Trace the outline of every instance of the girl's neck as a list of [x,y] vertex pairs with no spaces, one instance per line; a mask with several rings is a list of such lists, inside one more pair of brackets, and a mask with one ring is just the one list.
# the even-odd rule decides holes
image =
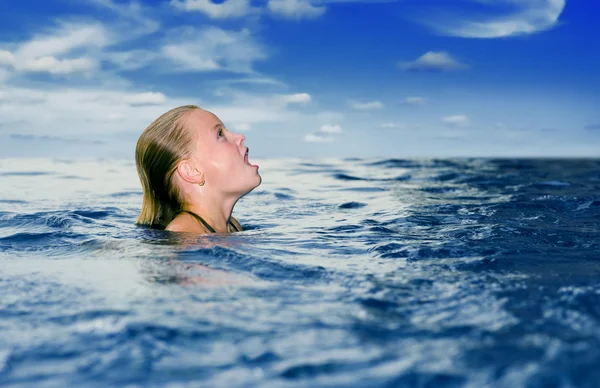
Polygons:
[[205,196],[197,201],[192,202],[185,206],[186,210],[193,212],[200,216],[218,233],[225,233],[228,231],[228,227],[233,209],[234,206],[237,200],[224,200],[222,197],[220,201],[216,200],[211,200]]

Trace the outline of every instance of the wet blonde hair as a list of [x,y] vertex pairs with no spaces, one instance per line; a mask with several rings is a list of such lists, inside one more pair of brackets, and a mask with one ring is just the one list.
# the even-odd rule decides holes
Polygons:
[[192,139],[182,119],[187,113],[200,108],[194,105],[187,105],[172,109],[160,116],[146,128],[137,141],[135,157],[137,170],[143,190],[143,201],[141,211],[136,223],[154,228],[164,229],[182,209],[184,204],[180,193],[173,181],[173,175],[176,170],[179,161],[189,155]]

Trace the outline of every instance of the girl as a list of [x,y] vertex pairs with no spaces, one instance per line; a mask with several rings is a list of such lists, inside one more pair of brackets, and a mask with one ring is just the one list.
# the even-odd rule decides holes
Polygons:
[[262,179],[258,172],[258,166],[250,164],[248,160],[248,148],[244,145],[245,137],[228,131],[217,116],[196,106],[189,105],[175,108],[163,114],[147,127],[138,140],[136,148],[136,165],[143,189],[143,202],[141,212],[137,220],[138,224],[171,231],[201,233],[227,233],[243,230],[240,224],[232,215],[233,208],[239,199],[260,185]]

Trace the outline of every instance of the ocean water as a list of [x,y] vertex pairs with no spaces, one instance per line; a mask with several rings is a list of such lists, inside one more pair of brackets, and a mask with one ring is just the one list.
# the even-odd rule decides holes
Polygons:
[[248,230],[227,236],[177,235],[134,226],[141,202],[141,192],[133,162],[116,160],[0,159],[0,386],[61,387],[65,386],[280,387],[597,387],[600,380],[600,160],[488,159],[406,160],[291,160],[259,160],[263,184],[237,204],[234,214]]

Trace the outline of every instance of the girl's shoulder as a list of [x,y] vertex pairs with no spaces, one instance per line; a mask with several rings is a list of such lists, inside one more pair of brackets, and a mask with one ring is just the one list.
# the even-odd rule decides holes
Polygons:
[[200,224],[198,222],[193,216],[187,213],[180,213],[166,226],[165,230],[173,232],[181,232],[204,233],[209,233],[209,231]]

